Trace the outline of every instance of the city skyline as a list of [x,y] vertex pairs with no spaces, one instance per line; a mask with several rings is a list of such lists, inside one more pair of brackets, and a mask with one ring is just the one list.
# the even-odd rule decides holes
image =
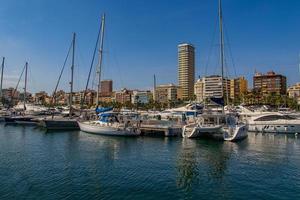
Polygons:
[[[192,43],[195,47],[196,72],[195,77],[206,75],[218,74],[217,51],[217,36],[213,37],[217,16],[217,1],[190,1],[189,6],[182,1],[175,1],[170,8],[166,2],[157,1],[152,3],[133,1],[127,2],[121,1],[117,4],[104,1],[100,2],[93,1],[87,4],[76,0],[71,6],[65,1],[59,2],[29,0],[25,3],[16,1],[4,1],[0,9],[1,17],[0,24],[3,30],[0,34],[0,56],[6,56],[6,67],[4,71],[4,87],[10,86],[14,87],[22,68],[27,60],[29,64],[29,83],[28,90],[32,92],[43,90],[52,93],[72,36],[72,32],[76,32],[78,36],[78,48],[76,49],[75,90],[83,90],[86,81],[94,44],[99,26],[100,15],[105,12],[107,16],[107,30],[104,45],[104,70],[103,79],[113,79],[116,91],[123,87],[127,88],[148,89],[152,88],[152,75],[156,74],[158,84],[177,83],[177,45],[184,42]],[[271,70],[288,77],[288,86],[299,81],[298,62],[299,45],[296,39],[300,31],[296,24],[300,17],[297,11],[300,6],[300,2],[292,1],[287,5],[283,2],[259,1],[243,1],[229,0],[223,2],[223,9],[225,28],[229,42],[227,48],[233,55],[235,69],[229,69],[231,77],[244,75],[251,85],[255,70],[264,73]],[[60,88],[68,91],[69,84],[68,65]],[[227,56],[230,62],[231,56]]]

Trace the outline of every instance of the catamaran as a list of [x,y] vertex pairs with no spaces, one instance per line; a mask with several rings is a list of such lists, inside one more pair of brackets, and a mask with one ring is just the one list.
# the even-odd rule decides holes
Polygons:
[[[214,112],[210,113],[210,112],[203,113],[200,117],[198,117],[196,122],[188,124],[183,127],[182,136],[185,137],[192,138],[201,137],[217,139],[217,140],[234,141],[241,140],[247,137],[247,127],[245,124],[239,123],[235,120],[234,116],[229,115],[225,114],[224,109],[224,103],[222,103],[222,113]],[[220,39],[220,54],[221,74],[222,92],[224,93],[224,85],[223,80],[224,82],[224,41],[223,30],[222,13],[221,0],[219,0],[219,17]],[[228,93],[227,96],[226,94],[228,104]],[[223,93],[223,99],[224,95]]]

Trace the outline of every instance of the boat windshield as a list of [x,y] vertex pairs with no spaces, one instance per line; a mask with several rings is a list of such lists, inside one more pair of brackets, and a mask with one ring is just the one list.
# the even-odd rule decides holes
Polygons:
[[206,124],[211,125],[222,124],[226,124],[226,116],[224,115],[202,115],[201,117],[205,125]]
[[288,115],[266,115],[268,116],[263,116],[256,119],[253,121],[268,121],[283,120],[293,120],[297,119],[293,117]]

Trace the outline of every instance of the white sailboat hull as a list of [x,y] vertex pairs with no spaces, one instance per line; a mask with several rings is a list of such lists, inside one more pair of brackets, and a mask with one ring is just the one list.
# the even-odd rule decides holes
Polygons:
[[191,125],[188,125],[183,128],[183,132],[182,135],[183,137],[192,138],[209,138],[217,140],[234,141],[242,140],[246,138],[248,136],[247,127],[246,125],[237,125],[234,127],[229,128],[225,128],[220,125],[213,126],[207,127],[202,127],[195,124]]
[[219,140],[223,140],[223,136],[221,128],[223,127],[221,125],[217,125],[215,126],[199,126],[193,135],[189,136],[192,138],[202,138],[200,137],[206,138],[210,138]]
[[[182,135],[183,137],[194,138],[201,138],[201,137],[217,139],[222,139],[223,137],[223,133],[221,129],[222,127],[221,125],[211,126],[203,126],[195,124],[191,125],[187,125],[183,130],[183,134]],[[187,131],[187,129],[190,129],[190,131]]]
[[136,136],[140,135],[140,131],[136,129],[132,128],[132,129],[120,127],[120,128],[112,126],[107,126],[95,123],[85,122],[78,122],[78,124],[80,128],[80,130],[85,132],[90,133],[102,135],[119,136]]
[[238,125],[232,128],[233,127],[227,128],[229,129],[224,129],[224,140],[227,141],[237,141],[242,140],[248,137],[248,131],[247,126],[243,124],[244,125]]

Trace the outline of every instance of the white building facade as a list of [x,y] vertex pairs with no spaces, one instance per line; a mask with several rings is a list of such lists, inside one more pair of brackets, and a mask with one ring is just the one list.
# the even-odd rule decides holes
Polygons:
[[132,95],[131,98],[131,103],[134,104],[140,103],[145,104],[149,103],[151,96],[151,92],[149,91],[142,91],[134,90]]
[[223,87],[222,84],[222,77],[217,75],[211,75],[213,76],[209,76],[203,77],[197,80],[194,86],[194,87],[196,98],[198,102],[202,102],[205,99],[212,97],[217,98],[221,98],[227,95],[230,95],[230,80],[226,78],[223,78]]

